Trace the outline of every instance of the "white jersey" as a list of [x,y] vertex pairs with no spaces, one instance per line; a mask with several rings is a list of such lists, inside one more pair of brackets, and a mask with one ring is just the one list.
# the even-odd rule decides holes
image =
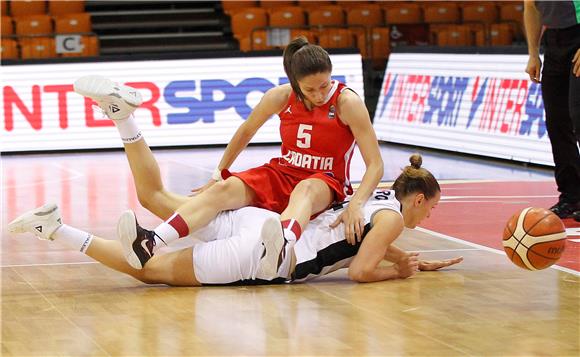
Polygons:
[[[334,222],[346,206],[327,211],[320,215],[309,224],[294,248],[297,260],[296,270],[292,276],[292,281],[303,281],[327,274],[342,268],[347,268],[360,248],[360,242],[355,245],[349,244],[345,238],[344,224],[331,230],[330,225]],[[376,190],[363,207],[365,228],[363,238],[372,226],[372,220],[377,211],[386,209],[401,213],[401,204],[395,197],[395,192],[391,190]]]
[[[204,228],[194,232],[193,236],[203,242],[193,246],[194,273],[198,281],[203,284],[223,284],[249,281],[255,279],[257,268],[263,252],[260,236],[261,229],[265,221],[271,217],[279,217],[277,213],[254,207],[246,207],[238,210],[222,212]],[[297,260],[295,272],[292,277],[292,281],[305,281],[348,266],[358,251],[360,244],[350,245],[345,239],[343,224],[331,230],[330,226],[349,203],[346,203],[322,213],[307,226],[294,248]],[[401,204],[396,200],[394,191],[376,190],[363,207],[366,233],[370,230],[373,217],[376,212],[385,209],[401,212]]]

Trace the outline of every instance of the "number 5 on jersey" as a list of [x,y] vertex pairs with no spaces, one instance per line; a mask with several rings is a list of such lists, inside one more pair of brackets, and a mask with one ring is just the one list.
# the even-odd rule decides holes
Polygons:
[[302,148],[310,148],[311,146],[311,132],[313,127],[312,125],[300,124],[297,135],[297,144],[296,142],[297,147]]

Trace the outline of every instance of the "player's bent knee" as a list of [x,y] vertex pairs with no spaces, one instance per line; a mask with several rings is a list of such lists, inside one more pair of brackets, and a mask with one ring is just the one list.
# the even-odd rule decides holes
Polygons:
[[217,207],[215,208],[231,209],[232,206],[238,206],[237,203],[240,199],[239,185],[232,180],[226,180],[215,183],[211,186],[206,197],[208,200],[208,204]]
[[296,199],[303,200],[307,199],[312,201],[317,200],[325,194],[325,190],[330,191],[330,189],[321,181],[317,182],[312,180],[307,180],[299,182],[292,192],[291,199]]
[[156,207],[157,204],[156,199],[156,191],[144,190],[137,190],[137,197],[140,204],[140,205],[149,210]]

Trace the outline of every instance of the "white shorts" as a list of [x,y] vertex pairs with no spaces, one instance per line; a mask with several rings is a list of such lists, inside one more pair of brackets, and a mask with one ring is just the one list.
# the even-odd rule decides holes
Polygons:
[[203,284],[223,284],[236,282],[242,280],[255,279],[256,272],[263,250],[260,238],[261,229],[266,219],[273,217],[279,218],[278,214],[270,211],[253,207],[247,207],[238,210],[222,212],[206,227],[194,233],[194,237],[203,241],[193,246],[193,259],[194,273],[198,281]]

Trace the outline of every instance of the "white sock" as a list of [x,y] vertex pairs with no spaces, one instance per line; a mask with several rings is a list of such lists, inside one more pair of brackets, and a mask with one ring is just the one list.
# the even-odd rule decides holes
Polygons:
[[172,242],[180,238],[178,233],[176,229],[175,229],[170,225],[166,222],[164,222],[154,229],[157,236],[155,236],[156,243],[155,250],[159,249],[162,246],[168,245]]
[[286,239],[288,240],[288,242],[284,248],[285,250],[284,260],[282,262],[277,272],[277,276],[286,278],[290,278],[290,271],[292,259],[291,255],[296,242],[295,238],[294,240]]
[[137,126],[136,122],[133,115],[130,115],[128,118],[119,120],[113,120],[120,134],[123,143],[133,143],[138,141],[142,139],[143,137],[141,132]]
[[85,253],[92,241],[93,235],[65,224],[64,224],[56,230],[52,235],[53,239],[61,241],[71,248],[79,251]]
[[295,243],[297,239],[296,235],[291,229],[285,228],[284,227],[283,232],[284,236],[288,242],[293,242]]

